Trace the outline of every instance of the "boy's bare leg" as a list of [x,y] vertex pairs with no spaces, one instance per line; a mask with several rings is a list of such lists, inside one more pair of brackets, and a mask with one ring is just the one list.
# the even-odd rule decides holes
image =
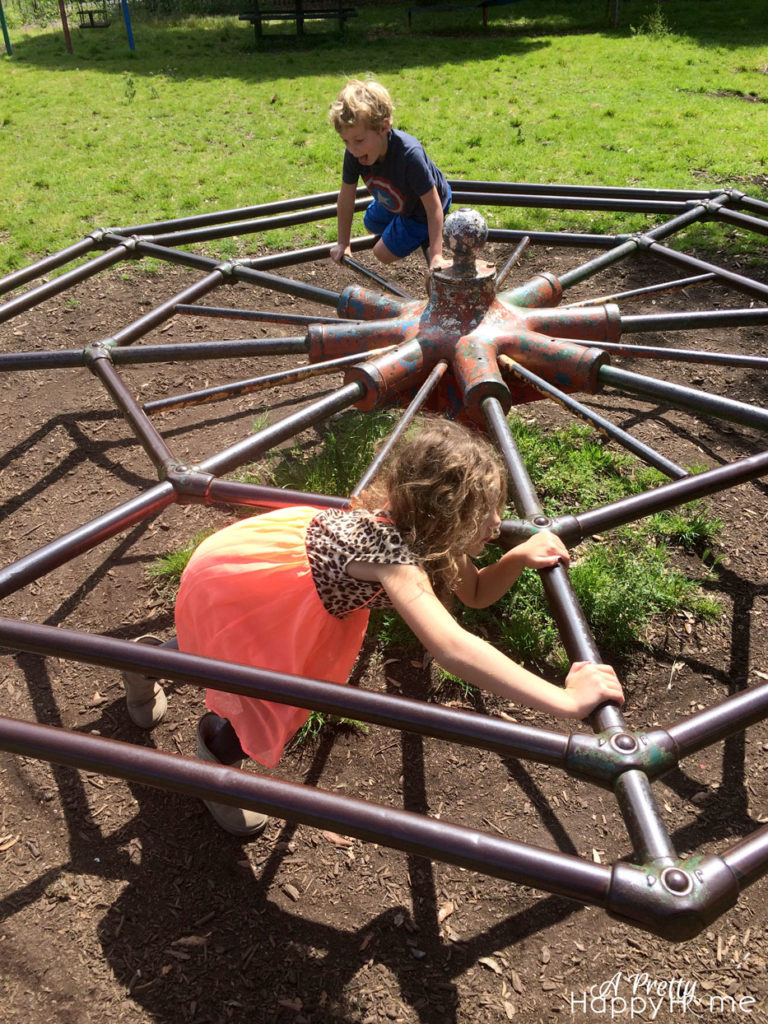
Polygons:
[[374,256],[381,262],[386,265],[396,262],[399,258],[390,251],[380,238],[374,246],[373,251]]

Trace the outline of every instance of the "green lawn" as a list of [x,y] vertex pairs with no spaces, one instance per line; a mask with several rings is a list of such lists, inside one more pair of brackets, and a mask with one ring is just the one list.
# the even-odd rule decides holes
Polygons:
[[[418,136],[449,177],[594,184],[709,187],[726,183],[768,198],[768,31],[763,0],[648,3],[622,0],[619,27],[613,28],[604,0],[542,4],[529,0],[492,10],[489,31],[483,31],[477,11],[417,12],[409,31],[405,4],[362,8],[342,38],[324,23],[313,24],[303,46],[286,30],[275,27],[269,40],[256,50],[251,26],[232,15],[151,20],[138,9],[132,16],[136,50],[131,54],[119,14],[107,30],[80,30],[72,17],[73,54],[67,53],[60,25],[21,27],[11,0],[5,3],[14,55],[0,57],[0,274],[81,238],[91,230],[329,190],[338,186],[342,148],[326,122],[326,108],[346,76],[374,72],[390,89],[396,102],[396,124]],[[496,209],[490,219],[499,226],[577,226],[591,230],[632,230],[633,222],[602,214],[529,213]],[[294,229],[295,238],[329,239],[330,225]]]

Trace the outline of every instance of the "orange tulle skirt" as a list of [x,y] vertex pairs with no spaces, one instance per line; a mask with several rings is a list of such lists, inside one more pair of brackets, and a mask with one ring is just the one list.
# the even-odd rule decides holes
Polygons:
[[[306,507],[292,507],[241,520],[205,539],[195,551],[183,574],[175,612],[179,649],[188,653],[336,683],[346,682],[362,645],[369,617],[368,609],[360,609],[341,619],[329,614],[318,597],[307,558],[305,539],[307,527],[319,509]],[[205,699],[209,709],[230,721],[246,754],[270,768],[277,764],[286,743],[308,718],[308,710],[209,689]]]

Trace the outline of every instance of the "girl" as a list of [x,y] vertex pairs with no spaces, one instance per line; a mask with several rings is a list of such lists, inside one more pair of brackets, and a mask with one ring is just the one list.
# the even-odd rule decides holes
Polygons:
[[[459,625],[446,606],[453,594],[470,607],[481,608],[493,603],[511,587],[525,567],[542,568],[569,561],[568,551],[556,535],[543,531],[503,555],[496,563],[478,570],[472,560],[498,532],[506,496],[506,474],[491,445],[476,433],[451,421],[434,420],[399,446],[376,481],[348,511],[290,507],[239,521],[201,542],[184,571],[175,610],[179,649],[193,654],[344,684],[361,649],[371,607],[393,606],[442,668],[494,694],[564,718],[583,718],[604,701],[623,703],[622,690],[611,666],[575,662],[562,688],[532,674]],[[205,702],[210,710],[198,726],[198,757],[227,764],[239,763],[246,755],[271,768],[277,763],[285,744],[309,716],[306,710],[209,689]],[[237,835],[254,835],[265,827],[265,815],[208,802],[207,806],[221,826]]]

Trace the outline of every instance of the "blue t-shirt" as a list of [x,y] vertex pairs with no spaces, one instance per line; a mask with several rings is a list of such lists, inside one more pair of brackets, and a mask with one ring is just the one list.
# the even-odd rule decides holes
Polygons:
[[428,156],[420,142],[411,135],[396,129],[390,129],[387,139],[387,150],[382,160],[370,166],[360,164],[358,160],[347,151],[344,156],[342,179],[344,183],[356,185],[360,177],[375,200],[394,214],[408,217],[426,223],[426,213],[420,197],[436,187],[444,210],[449,200],[450,192],[445,177]]

